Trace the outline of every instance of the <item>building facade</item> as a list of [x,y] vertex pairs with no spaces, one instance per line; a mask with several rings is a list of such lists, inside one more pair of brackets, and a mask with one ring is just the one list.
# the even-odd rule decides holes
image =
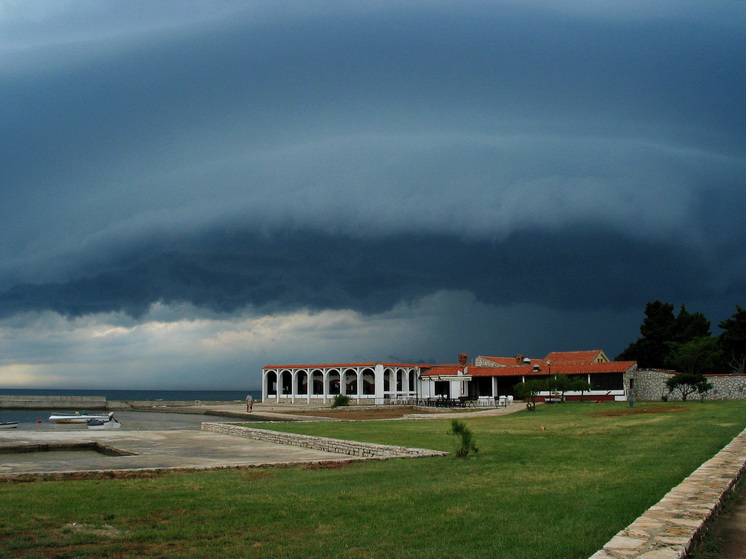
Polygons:
[[[510,358],[478,356],[471,365],[465,353],[460,355],[458,365],[435,365],[392,363],[364,363],[297,365],[273,365],[264,367],[262,373],[262,402],[311,403],[328,403],[338,394],[349,396],[352,401],[360,404],[411,403],[440,399],[493,402],[501,396],[513,397],[515,384],[534,378],[541,379],[560,374],[583,378],[590,384],[592,390],[581,393],[565,392],[566,399],[582,398],[605,400],[626,400],[637,368],[636,362],[610,362],[602,350],[576,352],[553,352],[543,359],[532,359],[519,355]],[[540,393],[539,399],[550,395]]]

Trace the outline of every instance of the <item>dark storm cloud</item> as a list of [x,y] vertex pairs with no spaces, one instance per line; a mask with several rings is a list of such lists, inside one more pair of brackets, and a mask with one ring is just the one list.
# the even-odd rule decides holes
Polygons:
[[[746,229],[742,216],[746,195],[746,106],[742,100],[746,60],[746,7],[743,2],[523,2],[218,2],[196,6],[180,2],[12,2],[0,15],[0,185],[0,317],[46,310],[79,317],[119,310],[144,320],[154,303],[234,315],[249,307],[268,313],[296,309],[355,309],[370,316],[439,292],[469,292],[487,306],[519,305],[565,313],[602,308],[619,314],[653,299],[703,302],[719,309],[738,304],[746,286]],[[449,322],[449,310],[435,320]]]
[[50,309],[68,315],[122,311],[139,316],[155,302],[170,304],[185,302],[219,312],[234,312],[250,306],[272,311],[286,311],[304,307],[316,310],[348,308],[365,313],[389,311],[400,300],[414,300],[440,290],[469,291],[483,302],[500,306],[529,303],[557,309],[620,308],[635,304],[649,293],[665,292],[677,301],[726,294],[736,297],[746,286],[742,278],[729,278],[727,273],[712,273],[718,255],[703,255],[684,249],[621,238],[616,232],[578,228],[559,235],[543,232],[515,233],[502,242],[468,242],[434,234],[411,235],[362,240],[339,235],[332,236],[302,229],[264,236],[244,231],[211,233],[195,238],[173,239],[99,261],[90,270],[80,271],[80,277],[59,283],[14,286],[0,297],[0,307],[5,315],[28,310]]

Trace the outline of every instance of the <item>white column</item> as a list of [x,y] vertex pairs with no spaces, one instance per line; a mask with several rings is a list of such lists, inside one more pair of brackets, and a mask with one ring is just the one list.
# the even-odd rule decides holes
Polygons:
[[296,393],[297,371],[298,370],[294,370],[292,371],[291,372],[291,403],[295,404]]
[[312,385],[313,385],[312,376],[310,369],[306,369],[307,387],[307,403],[309,404],[311,403]]
[[327,403],[328,392],[328,370],[324,369],[322,372],[322,376],[323,396],[323,403]]
[[363,381],[362,371],[359,367],[356,372],[357,378],[357,402],[359,405],[362,401],[362,379]]
[[375,388],[374,392],[375,396],[375,404],[384,404],[384,367],[380,364],[376,364],[374,371]]
[[262,370],[262,402],[266,402],[267,394],[267,389],[266,382],[267,372],[264,370]]

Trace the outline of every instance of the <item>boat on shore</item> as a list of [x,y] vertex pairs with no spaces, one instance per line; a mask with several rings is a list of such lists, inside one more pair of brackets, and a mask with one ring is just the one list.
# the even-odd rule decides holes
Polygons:
[[17,428],[18,426],[18,422],[16,421],[2,421],[4,422],[0,422],[0,429],[8,429]]
[[48,420],[54,423],[71,424],[79,423],[81,424],[86,423],[90,420],[109,421],[113,418],[113,412],[109,412],[108,414],[87,414],[84,412],[77,412],[74,414],[66,414],[60,413],[51,415]]
[[86,424],[88,429],[100,430],[105,429],[117,429],[121,427],[121,423],[111,415],[110,415],[108,419],[91,419],[87,420]]

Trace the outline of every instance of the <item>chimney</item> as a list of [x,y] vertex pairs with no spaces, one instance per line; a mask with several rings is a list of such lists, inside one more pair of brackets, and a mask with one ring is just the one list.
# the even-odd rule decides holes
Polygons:
[[524,361],[524,356],[520,354],[519,354],[515,356],[516,361],[516,365],[522,365]]
[[460,353],[458,357],[459,361],[459,365],[462,367],[466,365],[468,361],[468,355],[464,353]]

